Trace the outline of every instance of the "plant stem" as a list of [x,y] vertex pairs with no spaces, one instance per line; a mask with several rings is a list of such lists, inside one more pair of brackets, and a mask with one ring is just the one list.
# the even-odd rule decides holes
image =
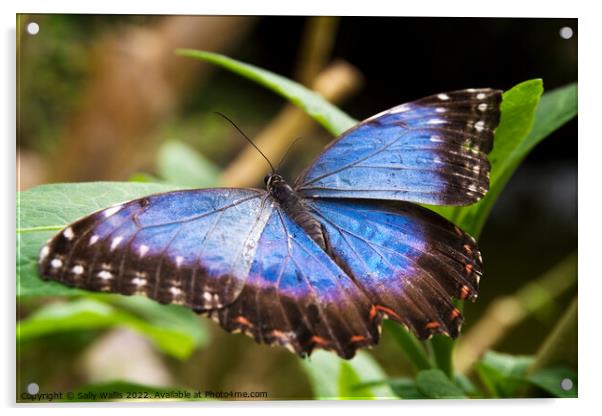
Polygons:
[[444,335],[436,335],[431,339],[436,366],[446,374],[451,379],[453,379],[453,362],[452,357],[455,344],[454,340]]
[[542,344],[536,355],[535,361],[529,369],[530,374],[542,369],[557,365],[567,365],[572,367],[576,367],[577,347],[577,322],[578,306],[577,297],[575,297],[568,308],[555,327]]
[[483,314],[481,319],[464,335],[455,353],[455,360],[457,371],[463,373],[470,369],[472,365],[484,352],[492,347],[504,337],[507,333],[530,315],[536,312],[552,302],[559,296],[574,286],[577,275],[577,253],[572,253],[542,276],[527,284],[512,295],[500,297],[493,301]]
[[409,331],[397,324],[386,319],[383,323],[385,330],[392,335],[395,340],[403,350],[405,354],[417,372],[419,371],[433,368],[433,364],[427,355],[422,345]]

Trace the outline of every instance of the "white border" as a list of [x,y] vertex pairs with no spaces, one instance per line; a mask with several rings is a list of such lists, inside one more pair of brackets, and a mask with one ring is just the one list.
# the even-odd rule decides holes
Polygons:
[[[5,94],[0,115],[7,136],[1,141],[6,159],[2,185],[2,224],[4,236],[0,262],[7,266],[3,281],[6,306],[1,309],[5,314],[1,343],[4,373],[0,378],[0,392],[4,406],[11,406],[14,400],[14,304],[14,283],[7,276],[14,276],[14,194],[15,185],[14,156],[15,110],[15,13],[108,13],[165,14],[355,15],[546,17],[579,17],[579,61],[579,217],[580,351],[579,400],[526,400],[453,402],[447,401],[388,403],[345,402],[337,404],[345,414],[364,414],[368,412],[436,414],[461,411],[465,414],[505,415],[520,409],[555,415],[577,414],[599,406],[600,388],[600,315],[599,306],[602,294],[599,253],[601,242],[599,203],[601,186],[599,169],[601,163],[600,99],[602,95],[599,78],[602,71],[600,55],[601,25],[595,2],[543,1],[506,0],[501,2],[467,1],[412,1],[396,2],[384,0],[357,1],[345,0],[307,0],[296,2],[256,0],[200,1],[171,0],[166,2],[147,0],[118,1],[22,0],[15,4],[2,2],[3,41],[1,89]],[[213,415],[231,411],[262,414],[295,414],[306,415],[319,409],[333,411],[335,404],[318,402],[271,403],[222,403],[199,405],[180,403],[147,406],[131,405],[125,411],[110,404],[111,412],[118,411],[163,415],[169,406],[177,407],[179,412],[190,413],[209,412]],[[82,411],[71,406],[62,405],[55,407],[44,406],[43,412],[56,415]],[[88,405],[86,411],[92,414],[104,414],[106,405]],[[399,40],[399,48],[403,49],[403,40]],[[31,408],[22,409],[29,414]]]

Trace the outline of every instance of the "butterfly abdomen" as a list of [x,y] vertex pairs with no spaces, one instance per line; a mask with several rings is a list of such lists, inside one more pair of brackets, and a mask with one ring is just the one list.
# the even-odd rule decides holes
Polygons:
[[304,230],[322,249],[326,250],[325,238],[321,224],[317,221],[304,204],[299,196],[287,183],[282,181],[275,184],[270,190],[270,192],[288,216]]

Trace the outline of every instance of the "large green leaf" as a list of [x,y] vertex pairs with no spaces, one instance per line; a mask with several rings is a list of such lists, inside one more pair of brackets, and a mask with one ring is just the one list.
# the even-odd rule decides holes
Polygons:
[[175,140],[170,140],[163,143],[159,149],[157,161],[159,175],[167,182],[176,185],[187,187],[196,188],[213,187],[217,185],[218,181],[219,170],[216,165],[200,153],[190,146],[183,142]]
[[113,204],[155,193],[173,190],[175,186],[149,183],[92,182],[88,183],[58,184],[42,185],[19,193],[17,203],[17,296],[43,295],[75,295],[85,293],[79,290],[70,288],[55,282],[47,282],[40,279],[36,268],[39,252],[45,242],[61,229],[77,219],[98,210]]
[[577,373],[572,369],[565,367],[554,367],[541,370],[528,376],[527,379],[530,382],[546,391],[555,397],[564,398],[575,398],[578,394],[578,382]]
[[335,106],[329,103],[318,94],[291,80],[261,68],[235,60],[219,54],[198,50],[178,49],[176,54],[202,60],[213,63],[256,82],[268,88],[287,99],[301,108],[334,135],[339,135],[357,122]]
[[68,331],[101,329],[111,327],[127,327],[138,332],[146,337],[160,350],[176,358],[183,359],[189,356],[200,344],[204,344],[207,340],[206,332],[201,321],[193,312],[174,305],[164,306],[158,305],[149,299],[138,297],[126,298],[114,295],[115,303],[136,310],[139,314],[134,314],[103,301],[110,300],[110,296],[98,297],[90,296],[68,302],[60,302],[52,303],[42,306],[26,318],[18,322],[17,329],[17,342],[26,342],[41,336]]
[[429,397],[422,393],[420,391],[416,385],[415,380],[407,378],[401,378],[389,380],[389,384],[394,392],[399,398],[406,399],[428,399]]
[[345,360],[341,359],[331,352],[319,350],[312,354],[310,358],[303,361],[302,365],[309,377],[315,399],[327,400],[340,399],[389,399],[395,396],[388,384],[370,385],[370,382],[386,379],[385,373],[371,355],[361,351],[351,360]]
[[447,377],[441,370],[435,369],[420,371],[416,377],[415,384],[419,392],[428,398],[435,399],[457,399],[466,398],[462,390]]
[[496,132],[493,150],[489,156],[491,163],[490,189],[486,196],[479,202],[470,206],[451,209],[447,208],[440,211],[466,231],[475,236],[479,236],[492,208],[508,182],[520,164],[532,149],[545,138],[554,131],[576,116],[577,112],[577,85],[573,84],[548,92],[539,98],[543,89],[541,80],[531,80],[520,84],[504,93],[502,105],[502,120]]
[[492,395],[496,397],[516,397],[517,390],[524,385],[524,376],[528,368],[533,362],[533,357],[527,356],[517,356],[489,351],[484,354],[482,359],[474,366],[482,382]]

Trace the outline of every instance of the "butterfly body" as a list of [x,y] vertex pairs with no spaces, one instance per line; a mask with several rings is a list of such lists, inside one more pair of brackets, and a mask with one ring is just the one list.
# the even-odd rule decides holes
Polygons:
[[295,190],[277,173],[273,173],[266,178],[266,184],[267,190],[277,202],[286,214],[304,230],[322,249],[326,249],[325,237],[321,225],[314,217],[307,207],[303,200]]
[[451,298],[475,300],[482,271],[482,258],[474,239],[446,219],[416,204],[465,205],[479,200],[488,190],[489,165],[487,154],[492,148],[494,130],[499,121],[500,90],[476,89],[439,94],[393,108],[368,119],[337,138],[290,186],[276,171],[266,177],[266,190],[223,188],[186,190],[154,195],[112,206],[73,222],[48,242],[40,251],[39,270],[41,277],[86,290],[145,295],[162,303],[178,303],[216,320],[226,331],[246,333],[258,342],[284,346],[304,357],[317,348],[335,351],[342,358],[351,358],[359,348],[377,344],[383,317],[405,325],[422,340],[438,332],[457,337],[463,318]]

